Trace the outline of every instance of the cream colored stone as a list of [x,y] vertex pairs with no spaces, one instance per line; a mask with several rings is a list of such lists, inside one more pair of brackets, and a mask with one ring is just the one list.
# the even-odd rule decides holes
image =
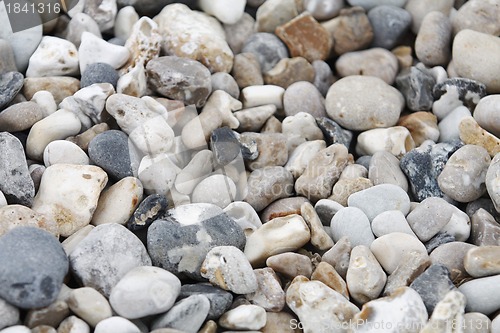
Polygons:
[[59,236],[59,225],[51,218],[42,214],[40,214],[27,207],[20,205],[7,205],[0,207],[0,236],[12,229],[21,226],[30,226],[43,229],[49,232],[58,238]]
[[267,267],[260,269],[255,269],[254,271],[257,281],[258,286],[256,291],[245,295],[246,298],[253,304],[263,307],[266,311],[277,312],[281,311],[285,304],[285,293],[282,288],[280,279],[271,267]]
[[101,321],[112,316],[112,309],[106,298],[95,289],[88,287],[84,287],[82,288],[74,289],[68,299],[68,304],[71,310],[72,311],[81,318],[85,320],[90,326],[94,327]]
[[410,133],[406,127],[398,126],[393,127],[374,129],[363,132],[359,135],[356,147],[356,153],[360,155],[372,155],[377,152],[382,151],[387,151],[399,158],[415,147],[415,144]]
[[311,232],[311,244],[318,248],[320,250],[327,250],[333,247],[334,243],[330,236],[326,232],[316,211],[312,205],[308,202],[304,202],[300,208],[300,214],[304,219],[308,226]]

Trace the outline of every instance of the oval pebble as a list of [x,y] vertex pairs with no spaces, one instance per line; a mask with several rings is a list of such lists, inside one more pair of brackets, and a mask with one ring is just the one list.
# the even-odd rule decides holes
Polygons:
[[43,156],[44,163],[46,167],[56,164],[60,163],[82,165],[88,165],[90,161],[86,153],[79,147],[75,144],[66,140],[55,140],[48,144],[45,148]]
[[332,218],[330,226],[330,231],[333,239],[336,243],[343,237],[348,237],[353,247],[360,245],[364,245],[368,248],[375,239],[371,229],[369,219],[361,209],[354,207],[346,207],[338,211]]

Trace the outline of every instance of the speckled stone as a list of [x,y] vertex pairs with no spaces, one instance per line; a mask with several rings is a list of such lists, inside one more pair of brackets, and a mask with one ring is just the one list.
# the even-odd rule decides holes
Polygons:
[[500,245],[500,226],[492,215],[482,208],[480,208],[472,215],[471,220],[472,227],[471,230],[471,240],[472,244],[479,246],[495,246]]
[[428,73],[414,66],[401,70],[396,79],[396,85],[405,98],[407,107],[411,110],[414,111],[430,110],[433,104],[434,98],[433,93],[433,89],[436,83],[435,79]]
[[372,42],[372,47],[382,47],[388,49],[394,48],[401,40],[409,29],[411,22],[411,15],[405,10],[399,7],[391,5],[379,5],[369,10],[367,15],[370,21],[373,31],[374,36]]
[[246,88],[246,87],[254,85],[264,85],[264,80],[261,71],[261,69],[258,57],[253,53],[240,53],[235,56],[233,68],[231,73],[238,85],[240,89]]
[[324,117],[326,116],[325,105],[325,101],[323,97],[316,87],[312,83],[304,81],[300,81],[292,84],[287,88],[283,96],[283,103],[285,115],[289,116],[293,116],[300,112],[308,113],[317,118]]
[[293,189],[293,178],[292,174],[282,167],[276,166],[269,166],[267,167],[258,169],[253,171],[248,178],[247,183],[248,193],[244,200],[247,202],[258,212],[262,210],[272,202],[280,198],[285,198],[291,196]]
[[466,78],[452,77],[436,84],[433,89],[433,93],[435,100],[433,107],[433,113],[438,117],[439,121],[456,108],[463,105],[472,110],[473,110],[480,100],[480,99],[486,95],[486,86],[482,83],[478,81]]
[[271,268],[276,272],[281,274],[287,278],[292,279],[300,275],[310,278],[313,270],[313,266],[310,258],[304,255],[296,253],[290,252],[283,253],[271,256],[266,260],[266,265]]
[[264,82],[268,85],[277,85],[286,89],[293,83],[301,81],[313,82],[315,75],[314,67],[303,57],[295,57],[293,58],[285,58],[280,60],[274,68],[264,74]]
[[287,138],[281,133],[266,133],[244,132],[243,135],[253,140],[257,143],[258,153],[258,157],[255,159],[246,163],[248,168],[252,171],[262,168],[272,166],[284,166],[288,159]]
[[18,72],[13,71],[1,74],[0,72],[0,111],[11,102],[21,89],[24,83],[24,76]]
[[480,146],[487,150],[492,158],[500,152],[500,139],[488,132],[481,128],[473,117],[469,116],[462,119],[459,125],[459,134],[460,138],[465,144],[476,145]]
[[403,255],[400,262],[396,268],[388,277],[386,285],[384,289],[383,296],[388,296],[394,294],[399,288],[408,286],[429,267],[431,263],[428,255],[419,251],[409,251]]
[[415,42],[415,52],[419,60],[426,65],[430,67],[440,65],[444,66],[448,64],[451,54],[450,49],[452,38],[452,27],[449,16],[438,11],[434,11],[427,14],[422,21],[422,25],[417,35]]
[[324,253],[322,257],[322,261],[326,262],[333,266],[342,278],[345,279],[350,259],[351,245],[350,241],[348,237],[345,236],[338,240],[335,244],[331,249]]
[[255,55],[259,62],[262,72],[264,73],[272,69],[282,59],[288,57],[288,50],[286,46],[276,35],[265,32],[259,32],[248,37],[242,47],[241,53],[250,53]]
[[269,267],[259,269],[255,269],[254,272],[257,279],[258,287],[256,291],[245,295],[246,299],[252,303],[263,307],[266,311],[275,312],[281,311],[285,305],[285,293],[282,288],[280,279],[273,269]]

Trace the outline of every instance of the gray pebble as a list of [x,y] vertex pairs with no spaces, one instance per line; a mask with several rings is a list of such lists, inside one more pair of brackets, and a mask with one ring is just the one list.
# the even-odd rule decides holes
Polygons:
[[[433,94],[436,101],[442,98],[445,94],[449,94],[458,95],[458,97],[463,104],[471,110],[473,110],[482,97],[486,96],[486,86],[482,83],[478,81],[465,78],[451,78],[444,81],[436,84],[433,89]],[[436,114],[437,118],[442,118],[445,116]]]
[[168,312],[154,320],[151,326],[152,329],[171,328],[188,333],[196,333],[200,329],[208,314],[210,309],[210,300],[205,296],[200,294],[196,294],[188,297],[177,302]]
[[400,72],[395,81],[396,85],[405,98],[407,107],[413,111],[430,110],[434,101],[433,90],[436,83],[435,79],[428,73],[421,70],[414,66],[404,69]]
[[56,300],[68,270],[68,259],[60,243],[53,235],[46,231],[38,228],[21,226],[15,228],[3,235],[0,239],[0,281],[0,297],[12,305],[25,309],[41,308],[47,306]]
[[223,90],[236,99],[239,99],[240,91],[237,83],[235,80],[230,74],[222,72],[213,73],[211,77],[212,91]]
[[484,209],[480,208],[472,215],[471,220],[471,234],[470,239],[471,243],[480,246],[500,246],[500,225],[496,221],[494,217]]
[[359,6],[363,8],[367,11],[377,6],[386,5],[390,5],[399,7],[403,7],[406,4],[407,0],[347,0],[348,4],[352,6]]
[[388,49],[391,49],[397,46],[408,30],[411,23],[411,15],[405,10],[399,7],[388,5],[383,5],[372,8],[367,15],[372,27],[374,36],[372,42],[372,47],[380,47]]
[[216,320],[224,313],[229,309],[233,301],[233,295],[229,292],[224,290],[209,283],[199,283],[195,284],[184,284],[181,288],[179,299],[183,299],[192,295],[203,295],[207,297],[210,302],[210,309],[208,313],[207,320]]
[[426,242],[424,244],[429,254],[435,249],[441,245],[444,244],[456,241],[455,237],[446,233],[439,233]]
[[408,214],[407,219],[410,226],[417,236],[422,242],[426,242],[438,233],[450,220],[454,212],[454,207],[443,199],[438,197],[429,197],[420,203]]
[[368,171],[370,166],[371,160],[373,156],[371,155],[363,155],[358,158],[355,163],[364,166]]
[[327,117],[320,118],[316,118],[316,122],[318,126],[322,131],[327,147],[333,144],[338,143],[342,144],[349,148],[353,137],[353,133],[351,131],[344,129],[334,121]]
[[422,25],[417,35],[415,42],[415,52],[418,59],[427,66],[436,66],[440,65],[444,66],[448,64],[451,54],[452,28],[450,20],[446,14],[436,11],[427,14],[422,21]]
[[324,98],[316,87],[312,83],[305,81],[301,81],[291,84],[285,91],[283,99],[284,109],[286,116],[293,116],[300,112],[305,112],[317,117],[325,117],[326,114],[324,102]]
[[80,83],[82,88],[89,86],[96,83],[111,83],[116,90],[117,82],[120,77],[117,72],[111,65],[104,63],[94,63],[87,66],[83,74],[82,75]]
[[322,60],[314,60],[312,64],[314,71],[314,78],[313,83],[323,96],[326,96],[328,90],[333,83],[334,82],[334,78],[332,70],[326,62]]
[[257,212],[261,211],[272,202],[280,198],[285,198],[291,196],[293,192],[294,179],[292,174],[284,168],[279,166],[270,166],[258,169],[252,172],[249,177],[247,182],[248,194],[245,199]]
[[241,53],[251,53],[255,55],[258,60],[263,73],[270,70],[282,59],[288,57],[288,50],[285,44],[274,34],[262,32],[263,33],[256,33],[247,38],[242,48]]
[[371,229],[369,219],[361,209],[354,207],[347,207],[338,211],[333,217],[330,224],[332,237],[335,242],[337,242],[343,237],[348,237],[353,248],[359,245],[363,245],[369,248],[371,244],[375,239]]
[[0,74],[9,72],[13,71],[17,72],[17,70],[14,58],[14,54],[12,48],[9,43],[9,42],[3,39],[0,39]]
[[0,110],[4,109],[16,96],[23,86],[24,82],[24,78],[22,74],[18,72],[7,72],[9,73],[0,74]]

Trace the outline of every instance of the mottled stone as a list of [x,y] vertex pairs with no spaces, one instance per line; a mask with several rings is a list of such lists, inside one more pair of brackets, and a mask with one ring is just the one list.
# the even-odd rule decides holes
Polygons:
[[415,143],[415,146],[418,147],[426,140],[431,140],[437,142],[440,136],[437,120],[436,116],[430,112],[419,111],[402,117],[398,121],[397,125],[406,127],[409,131]]
[[418,32],[415,42],[415,52],[418,59],[427,66],[436,66],[448,64],[451,54],[450,49],[452,38],[452,26],[448,15],[438,11],[434,11],[427,14],[424,18],[420,29]]
[[435,79],[428,73],[414,66],[403,69],[396,78],[396,85],[405,98],[407,107],[413,111],[430,110],[434,101],[433,90],[436,83]]
[[500,34],[500,14],[499,9],[495,0],[483,1],[474,0],[464,3],[452,17],[453,32],[455,36],[460,30],[469,29],[497,36]]
[[27,207],[20,205],[7,205],[0,208],[0,236],[14,228],[22,226],[31,226],[46,230],[57,238],[59,237],[59,225],[52,219],[36,212]]
[[480,208],[472,215],[471,220],[472,227],[471,228],[471,240],[472,244],[479,246],[500,246],[500,225],[496,221],[494,217],[484,209]]
[[14,71],[4,73],[0,73],[0,109],[2,109],[10,103],[16,96],[23,86],[24,80],[23,82],[24,77],[21,73]]
[[269,1],[260,1],[259,7],[256,14],[256,27],[257,31],[261,32],[265,32],[274,33],[277,27],[282,25],[288,22],[298,15],[299,12],[297,7],[296,1],[292,0],[271,0]]
[[[248,12],[244,12],[240,19],[233,24],[224,23],[223,27],[225,31],[226,40],[235,55],[239,54],[243,45],[245,40],[255,31],[255,19]],[[236,56],[235,59],[236,62]]]
[[403,255],[400,262],[396,268],[388,277],[386,285],[384,289],[383,295],[388,296],[394,294],[399,288],[408,286],[431,265],[428,255],[419,251],[409,251]]
[[207,282],[192,284],[184,284],[181,286],[181,290],[180,294],[178,298],[181,299],[188,297],[192,295],[203,295],[208,298],[210,304],[210,308],[206,319],[214,320],[218,319],[222,314],[228,310],[231,305],[233,301],[233,296],[230,292],[226,291]]
[[443,118],[449,113],[458,107],[463,105],[473,111],[481,98],[486,95],[486,86],[482,83],[478,81],[466,78],[454,77],[437,83],[433,89],[433,93],[435,100],[433,107],[433,113],[437,116],[440,121]]
[[207,297],[201,294],[196,295],[192,295],[179,301],[167,312],[154,320],[151,325],[151,329],[156,329],[166,327],[178,329],[180,331],[193,333],[198,332],[206,318],[210,309],[210,302]]
[[133,231],[145,229],[155,220],[164,214],[167,209],[168,205],[168,200],[165,196],[157,194],[152,194],[142,200],[135,210],[130,218],[127,223],[128,228]]
[[247,167],[252,171],[262,168],[272,166],[284,166],[288,159],[287,139],[282,133],[266,133],[244,132],[243,135],[253,140],[257,143],[258,153],[258,157],[254,160],[247,162]]
[[411,15],[405,10],[393,5],[384,5],[382,4],[369,10],[367,15],[370,21],[373,31],[374,36],[372,42],[372,47],[382,47],[386,49],[392,49],[399,43],[409,29],[411,22]]
[[500,150],[500,139],[488,132],[481,128],[478,124],[473,117],[466,117],[460,122],[459,127],[459,132],[460,138],[465,144],[470,145],[477,145],[482,147],[487,150],[491,157],[494,157]]
[[282,217],[294,214],[301,214],[301,207],[303,203],[310,202],[305,198],[300,196],[298,197],[294,197],[278,199],[273,202],[268,206],[260,213],[260,217],[263,223],[265,223],[277,217]]
[[264,74],[264,82],[268,85],[277,85],[286,89],[293,83],[301,81],[313,82],[315,75],[313,66],[304,58],[299,56],[299,57],[281,59],[274,68]]
[[285,293],[282,288],[280,279],[273,269],[269,267],[267,267],[260,269],[255,269],[254,272],[257,279],[258,288],[255,292],[244,295],[252,303],[261,306],[267,311],[274,312],[278,312],[282,310],[285,304]]
[[255,85],[264,85],[264,80],[261,71],[261,69],[258,57],[253,53],[240,53],[235,56],[233,68],[231,73],[238,85],[240,89]]
[[241,53],[247,53],[254,54],[259,62],[262,73],[264,73],[274,68],[281,59],[288,57],[288,50],[286,46],[276,35],[265,32],[260,32],[254,34],[247,38],[242,48]]

